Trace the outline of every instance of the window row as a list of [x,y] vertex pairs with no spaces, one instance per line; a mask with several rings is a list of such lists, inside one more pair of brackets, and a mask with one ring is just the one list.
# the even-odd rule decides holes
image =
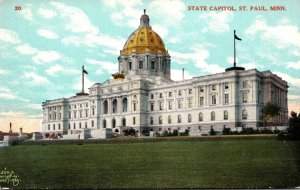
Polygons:
[[[89,116],[89,109],[85,109],[87,110],[82,111],[84,110],[75,111],[71,112],[70,110],[68,113],[69,119],[73,118],[77,118],[77,113],[79,113],[78,118],[90,117]],[[94,116],[95,114],[95,109],[94,107],[90,110],[92,111],[91,115]]]
[[[160,65],[160,67],[157,66],[159,65],[155,64],[155,61],[150,61],[150,70],[160,69],[161,70],[165,71],[167,66],[166,62],[163,59]],[[140,70],[147,69],[145,64],[144,61],[140,61],[142,60],[138,61],[138,69]],[[129,70],[133,70],[133,64],[132,62],[128,62],[128,68]]]
[[63,114],[59,113],[54,112],[52,115],[50,112],[49,117],[48,119],[51,120],[61,120],[62,119],[62,115]]
[[[112,113],[117,113],[118,111],[118,100],[116,99],[115,98],[112,102],[111,106],[112,110]],[[122,101],[122,112],[127,112],[128,106],[128,102],[127,98],[124,98]],[[109,105],[108,100],[104,100],[103,105],[103,112],[104,114],[108,114]],[[134,105],[134,112],[136,109],[136,105]]]
[[[55,124],[52,125],[52,130],[57,130],[61,130],[61,124],[58,124],[57,127],[58,127],[57,129]],[[51,126],[49,123],[48,125],[48,131],[50,131],[51,130]]]
[[[216,119],[216,114],[213,110],[210,114],[210,121],[215,121]],[[229,114],[227,110],[226,109],[223,113],[223,120],[228,120],[229,118]],[[248,114],[246,110],[243,110],[242,113],[242,119],[246,119],[248,118]],[[198,115],[198,121],[201,122],[203,121],[204,116],[202,112],[201,111]],[[177,116],[177,123],[182,123],[182,117],[179,113]],[[172,116],[170,115],[168,115],[167,123],[170,124],[174,122],[173,120],[172,122]],[[188,114],[187,121],[189,123],[193,122],[192,121],[192,115],[190,114]],[[159,116],[158,119],[158,124],[163,124],[163,121],[162,116]],[[154,124],[154,117],[150,117],[150,119],[149,124],[152,125]]]

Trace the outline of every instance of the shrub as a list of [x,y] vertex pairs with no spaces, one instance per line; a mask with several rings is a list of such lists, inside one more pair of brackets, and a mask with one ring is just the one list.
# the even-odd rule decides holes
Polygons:
[[216,133],[214,129],[213,128],[212,126],[209,133],[209,135],[213,136],[217,134]]
[[226,128],[224,127],[222,131],[223,136],[224,135],[228,135],[231,134],[231,129],[230,128]]
[[178,136],[179,133],[178,130],[174,130],[173,133],[172,137],[173,136]]

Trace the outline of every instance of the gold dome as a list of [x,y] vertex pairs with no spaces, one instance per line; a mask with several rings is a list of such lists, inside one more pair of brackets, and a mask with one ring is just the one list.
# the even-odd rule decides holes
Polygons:
[[149,51],[149,53],[157,54],[158,53],[166,55],[167,53],[164,43],[159,35],[154,31],[152,29],[149,24],[149,19],[148,15],[144,14],[141,18],[141,23],[138,29],[130,35],[123,48],[120,52],[121,55],[126,55],[130,54],[134,52],[141,54],[143,54]]

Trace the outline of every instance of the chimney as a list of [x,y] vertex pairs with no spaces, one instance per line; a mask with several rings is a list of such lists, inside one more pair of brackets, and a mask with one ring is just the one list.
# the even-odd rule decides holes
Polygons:
[[9,133],[12,133],[12,123],[10,121],[10,128]]
[[182,68],[182,80],[184,80],[184,68]]

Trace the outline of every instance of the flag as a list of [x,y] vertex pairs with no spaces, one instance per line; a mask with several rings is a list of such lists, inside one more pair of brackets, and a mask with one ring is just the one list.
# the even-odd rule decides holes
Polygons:
[[241,39],[240,38],[236,36],[235,32],[234,34],[234,38],[241,41]]
[[84,65],[82,68],[83,73],[88,74],[88,72],[84,69]]

